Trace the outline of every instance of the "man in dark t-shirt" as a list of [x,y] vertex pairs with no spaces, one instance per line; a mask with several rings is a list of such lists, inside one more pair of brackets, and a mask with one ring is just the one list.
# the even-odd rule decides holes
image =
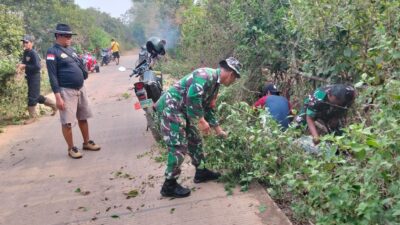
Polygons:
[[76,35],[67,24],[58,24],[54,32],[55,34],[56,42],[53,47],[49,48],[47,52],[46,61],[50,83],[56,99],[56,104],[60,112],[60,116],[62,127],[62,132],[68,147],[68,155],[73,158],[81,158],[82,154],[77,147],[73,144],[72,125],[77,118],[78,124],[83,137],[83,149],[86,150],[96,151],[100,150],[100,146],[94,143],[89,137],[89,128],[87,119],[91,117],[92,113],[88,104],[88,99],[84,83],[85,78],[81,60],[69,45],[71,45],[72,35]]

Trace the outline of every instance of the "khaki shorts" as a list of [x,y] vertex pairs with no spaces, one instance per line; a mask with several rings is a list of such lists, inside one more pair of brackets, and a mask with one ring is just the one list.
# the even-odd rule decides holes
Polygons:
[[73,124],[75,121],[75,119],[81,120],[85,120],[92,117],[92,113],[88,103],[88,99],[84,85],[82,88],[78,90],[74,89],[66,88],[61,87],[60,94],[64,102],[65,109],[60,111],[60,119],[62,124]]

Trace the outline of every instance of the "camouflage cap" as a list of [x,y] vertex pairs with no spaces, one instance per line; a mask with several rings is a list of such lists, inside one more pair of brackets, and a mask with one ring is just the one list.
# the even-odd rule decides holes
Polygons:
[[237,59],[233,57],[230,57],[226,59],[221,61],[220,64],[225,64],[226,62],[226,65],[230,68],[235,71],[237,79],[238,78],[240,78],[240,73],[241,67],[242,67],[240,63]]

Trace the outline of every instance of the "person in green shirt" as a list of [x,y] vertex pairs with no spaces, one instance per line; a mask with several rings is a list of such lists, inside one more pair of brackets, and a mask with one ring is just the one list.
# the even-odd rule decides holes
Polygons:
[[231,85],[236,79],[240,78],[240,70],[241,66],[238,60],[231,57],[219,63],[220,67],[218,69],[206,68],[199,68],[190,73],[177,82],[166,91],[156,103],[155,108],[160,117],[160,128],[162,136],[168,147],[168,156],[167,167],[165,173],[165,181],[160,192],[162,196],[171,197],[186,197],[190,195],[190,189],[183,187],[176,182],[181,172],[180,167],[186,154],[189,153],[192,160],[192,164],[196,167],[194,182],[199,183],[217,179],[221,174],[205,169],[204,162],[205,160],[202,149],[202,140],[197,125],[202,132],[209,134],[212,127],[218,136],[228,136],[220,127],[214,111],[215,101],[217,96],[220,84],[227,86]]

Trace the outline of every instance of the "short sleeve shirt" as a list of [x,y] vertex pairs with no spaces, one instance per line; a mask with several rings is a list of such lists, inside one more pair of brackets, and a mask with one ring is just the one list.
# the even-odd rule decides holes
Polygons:
[[118,52],[119,50],[119,43],[115,41],[113,42],[111,42],[111,48],[112,52]]

